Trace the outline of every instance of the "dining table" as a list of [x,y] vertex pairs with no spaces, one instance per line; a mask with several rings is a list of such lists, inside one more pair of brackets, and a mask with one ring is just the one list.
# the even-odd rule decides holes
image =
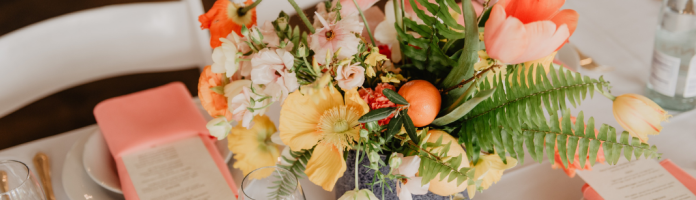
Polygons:
[[[612,84],[611,93],[616,96],[628,93],[644,94],[651,66],[653,43],[662,1],[650,0],[567,0],[563,9],[575,9],[580,15],[577,27],[569,42],[601,66],[598,70],[578,69],[585,75],[595,78],[602,76]],[[568,199],[575,200],[582,199],[581,186],[586,183],[579,177],[570,178],[561,169],[553,169],[547,158],[541,163],[535,162],[527,153],[524,162],[504,173],[501,180],[483,192],[477,192],[475,200],[522,199]],[[10,159],[28,163],[31,170],[36,171],[31,163],[36,152],[44,152],[50,159],[52,182],[57,200],[88,200],[93,198],[87,194],[81,199],[70,199],[64,189],[64,179],[70,179],[75,177],[63,177],[64,162],[69,151],[75,142],[88,136],[99,129],[96,124],[0,150],[0,160]],[[696,176],[696,110],[684,112],[669,112],[672,116],[668,122],[663,123],[664,128],[660,135],[650,137],[649,143],[658,147],[663,159],[670,159],[692,176]],[[612,111],[612,101],[596,93],[593,98],[585,101],[580,105],[570,109],[573,114],[583,110],[585,118],[594,117],[596,123],[604,123],[616,127],[618,132],[623,130],[614,118]],[[336,200],[334,192],[324,190],[310,182],[306,177],[300,180],[307,200]],[[227,164],[238,187],[243,177],[241,171],[232,167],[234,160]]]

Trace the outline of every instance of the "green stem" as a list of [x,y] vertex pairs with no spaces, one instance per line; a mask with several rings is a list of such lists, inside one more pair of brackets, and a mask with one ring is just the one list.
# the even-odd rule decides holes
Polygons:
[[608,91],[604,90],[598,90],[600,89],[596,87],[595,90],[598,91],[598,92],[612,101],[613,101],[617,98],[615,96],[611,95]]
[[240,12],[244,14],[245,14],[249,11],[254,8],[261,2],[263,1],[261,0],[256,0],[256,1],[249,5],[241,8]]
[[358,147],[356,148],[356,152],[355,169],[355,186],[356,190],[359,190],[358,168],[359,166],[359,156],[360,150],[359,145],[360,147],[360,141],[358,141]]
[[354,3],[356,7],[359,12],[360,16],[362,17],[365,27],[371,40],[373,46],[376,46],[376,43],[372,34],[371,30],[363,13],[361,8],[359,6],[356,0],[353,0]]
[[312,24],[308,19],[301,8],[299,7],[295,1],[296,0],[288,0],[289,4],[290,2],[291,4],[307,27],[309,29],[310,33],[314,34],[315,32],[315,30]]

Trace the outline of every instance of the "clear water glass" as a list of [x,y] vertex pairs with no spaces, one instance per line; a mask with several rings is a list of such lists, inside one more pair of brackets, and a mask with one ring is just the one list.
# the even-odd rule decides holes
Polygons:
[[696,105],[696,59],[692,59],[696,56],[696,15],[695,11],[694,0],[664,0],[660,17],[656,33],[651,72],[647,86],[647,92],[646,96],[650,98],[665,109],[680,111],[692,110]]
[[296,176],[286,169],[274,166],[269,167],[264,167],[254,170],[244,177],[239,193],[239,200],[306,200],[301,186]]
[[26,164],[18,161],[10,160],[0,161],[0,178],[6,180],[0,180],[8,184],[1,188],[0,189],[0,200],[46,200],[43,192],[37,180]]

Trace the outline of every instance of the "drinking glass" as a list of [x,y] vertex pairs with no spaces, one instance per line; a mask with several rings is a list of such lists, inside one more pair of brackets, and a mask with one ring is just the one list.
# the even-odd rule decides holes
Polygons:
[[39,184],[34,176],[27,166],[27,165],[21,162],[13,160],[6,160],[4,161],[0,161],[0,178],[2,183],[0,183],[0,200],[46,200],[42,190]]
[[239,200],[264,200],[268,199],[279,200],[306,200],[300,184],[296,176],[286,169],[274,166],[262,167],[251,172],[243,179],[239,194]]

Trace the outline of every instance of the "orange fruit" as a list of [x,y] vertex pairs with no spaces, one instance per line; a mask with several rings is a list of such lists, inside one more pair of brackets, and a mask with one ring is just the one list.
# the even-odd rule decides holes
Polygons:
[[436,117],[440,109],[441,103],[441,97],[439,91],[434,85],[427,81],[421,80],[414,80],[406,83],[399,89],[398,93],[408,101],[410,105],[408,112],[409,117],[411,118],[415,127],[422,127],[431,123]]

